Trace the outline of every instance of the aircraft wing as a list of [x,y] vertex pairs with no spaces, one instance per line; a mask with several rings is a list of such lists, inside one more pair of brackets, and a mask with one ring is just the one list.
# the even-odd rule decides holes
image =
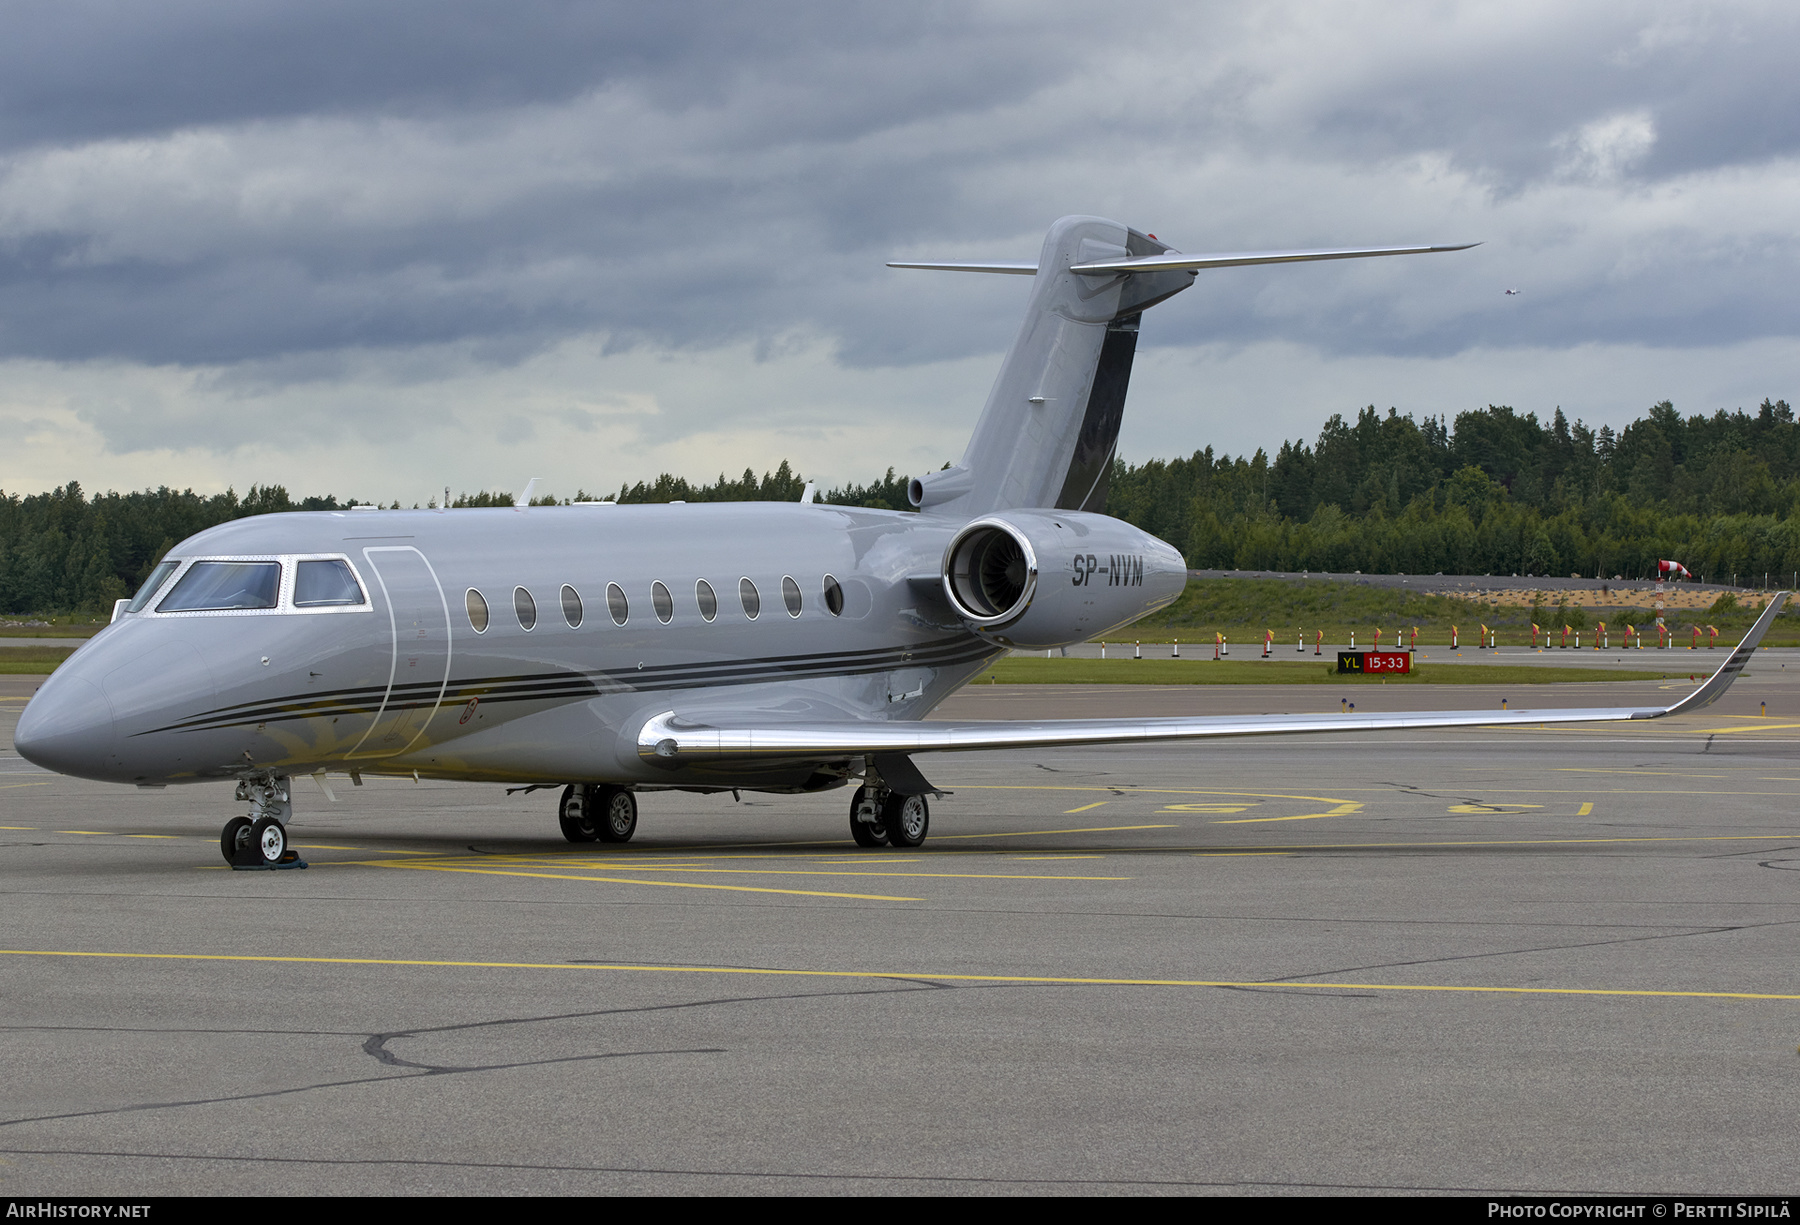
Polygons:
[[644,722],[637,739],[639,756],[669,765],[727,760],[885,755],[1207,739],[1256,735],[1488,726],[1533,725],[1653,719],[1707,707],[1723,695],[1747,663],[1787,596],[1778,592],[1734,651],[1705,683],[1674,705],[1501,711],[1481,710],[1346,714],[1340,713],[1030,721],[783,721],[776,717],[761,721],[716,720],[669,710]]

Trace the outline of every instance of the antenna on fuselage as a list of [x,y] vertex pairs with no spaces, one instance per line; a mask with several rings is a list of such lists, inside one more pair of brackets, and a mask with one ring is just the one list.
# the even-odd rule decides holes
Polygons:
[[529,507],[533,491],[541,477],[532,477],[528,481],[523,492],[515,498],[514,510],[523,510]]

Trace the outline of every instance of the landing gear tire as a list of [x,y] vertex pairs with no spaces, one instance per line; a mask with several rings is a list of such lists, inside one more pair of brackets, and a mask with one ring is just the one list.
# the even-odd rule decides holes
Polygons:
[[282,862],[288,851],[288,842],[284,827],[279,821],[271,817],[263,817],[254,822],[250,829],[249,840],[254,853],[259,856],[262,863],[270,865]]
[[891,845],[901,847],[917,847],[925,841],[929,825],[929,811],[926,799],[921,795],[902,796],[891,792],[882,805],[882,826]]
[[626,843],[633,837],[637,823],[637,807],[634,794],[625,788],[608,786],[593,789],[591,803],[598,840],[610,843]]
[[591,789],[584,785],[566,786],[559,803],[558,818],[563,835],[569,843],[590,843],[600,840],[598,824],[594,818]]
[[232,819],[225,824],[221,833],[221,851],[227,863],[235,865],[243,861],[252,844],[252,830],[253,824],[249,818],[240,816]]
[[[878,813],[865,813],[865,808],[874,808],[874,801],[870,798],[867,786],[859,786],[854,796],[850,811],[850,826],[853,837],[858,847],[873,848],[887,845],[889,834]],[[873,820],[863,819],[865,815],[874,816]]]

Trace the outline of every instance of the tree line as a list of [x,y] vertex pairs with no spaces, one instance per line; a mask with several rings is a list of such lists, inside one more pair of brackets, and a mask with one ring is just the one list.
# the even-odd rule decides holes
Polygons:
[[[1764,401],[1757,411],[1683,417],[1665,400],[1619,432],[1568,422],[1559,408],[1548,423],[1501,405],[1425,420],[1366,407],[1350,421],[1334,413],[1314,442],[1284,441],[1276,453],[1231,457],[1206,448],[1185,459],[1114,462],[1106,511],[1177,545],[1195,568],[1644,577],[1661,557],[1676,559],[1712,581],[1800,572],[1800,426],[1786,401]],[[0,614],[103,610],[135,588],[164,553],[186,536],[228,520],[275,511],[341,509],[359,503],[330,496],[295,499],[279,484],[208,496],[168,488],[90,495],[73,481],[46,494],[0,493]],[[621,503],[798,500],[807,482],[784,460],[774,471],[698,483],[667,473],[607,495]],[[878,480],[818,491],[819,501],[906,511],[907,477],[890,469]],[[451,507],[512,505],[513,493],[496,491],[456,496]],[[582,490],[569,499],[533,498],[535,504],[598,499]]]
[[1559,408],[1548,423],[1501,405],[1423,421],[1367,406],[1352,422],[1334,413],[1314,444],[1285,441],[1275,455],[1216,456],[1210,447],[1186,459],[1115,465],[1107,510],[1177,545],[1195,568],[1644,577],[1664,558],[1678,560],[1713,582],[1800,571],[1800,429],[1787,402],[1765,400],[1754,415],[1741,411],[1683,418],[1666,400],[1620,431],[1569,423]]

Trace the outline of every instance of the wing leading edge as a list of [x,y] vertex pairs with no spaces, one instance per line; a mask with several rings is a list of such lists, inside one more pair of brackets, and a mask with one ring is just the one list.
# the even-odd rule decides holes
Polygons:
[[644,722],[638,736],[639,757],[667,765],[721,761],[989,750],[1208,739],[1256,735],[1614,721],[1653,719],[1707,707],[1720,698],[1742,671],[1788,594],[1777,593],[1734,651],[1705,683],[1680,701],[1666,707],[1622,707],[1504,711],[1440,711],[1375,714],[1326,714],[1029,721],[885,721],[863,720],[784,722],[775,718],[754,724],[685,716],[671,709]]

